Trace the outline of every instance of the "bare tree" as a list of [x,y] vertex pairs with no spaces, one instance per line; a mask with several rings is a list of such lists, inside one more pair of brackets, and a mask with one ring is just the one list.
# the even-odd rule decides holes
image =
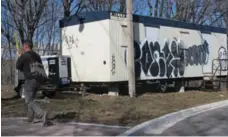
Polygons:
[[[198,24],[202,24],[213,25],[214,23],[218,23],[224,16],[227,12],[228,11],[218,11],[218,7],[214,6],[219,3],[220,6],[222,2],[223,3],[228,2],[225,0],[148,0],[146,1],[149,12],[149,16],[160,17],[165,18],[169,18],[181,21]],[[151,3],[153,2],[154,4]]]
[[[115,2],[116,4],[116,1],[114,0],[86,0],[88,1],[87,5],[86,9],[87,7],[87,10],[92,11],[111,11],[114,5]],[[121,4],[121,8],[123,8],[120,10],[124,10],[125,8],[124,9],[124,3],[126,3],[122,0],[119,0],[120,3],[123,4],[122,6]]]
[[173,14],[173,7],[172,9],[173,5],[174,2],[173,2],[169,0],[167,0],[165,5],[165,9],[164,9],[166,13],[165,14],[166,19],[167,18],[171,18]]
[[62,2],[64,10],[64,17],[69,17],[70,16],[70,12],[71,6],[74,0],[62,0]]
[[178,20],[187,22],[192,23],[205,25],[205,24],[209,25],[213,25],[215,23],[219,21],[219,19],[223,18],[224,16],[227,12],[223,11],[218,11],[218,8],[215,6],[218,1],[225,1],[223,0],[218,0],[217,2],[214,0],[206,0],[190,1],[180,0],[176,0],[176,13],[174,17],[173,18]]
[[[9,15],[9,12],[7,12],[6,7],[4,2],[3,0],[2,7],[2,16],[1,21],[2,23],[1,28],[2,38],[1,42],[2,48],[2,54],[1,58],[2,62],[3,63],[1,67],[5,67],[1,69],[4,70],[6,72],[5,70],[9,70],[9,74],[6,74],[5,72],[6,77],[8,77],[7,83],[10,82],[12,83],[14,79],[13,78],[13,74],[14,70],[13,65],[13,57],[15,53],[14,50],[15,41],[13,35],[14,37],[14,28],[15,26],[11,23],[12,21]],[[4,77],[3,80],[4,82]],[[9,80],[11,81],[8,81]]]
[[120,6],[119,11],[119,12],[123,12],[122,13],[126,12],[126,1],[124,0],[119,0],[119,6],[120,4],[119,8]]
[[153,0],[148,0],[146,1],[149,12],[149,14],[148,12],[149,16],[160,17],[171,18],[173,11],[172,6],[173,8],[173,3],[175,3],[171,0],[154,0],[154,6],[152,3]]
[[42,36],[41,39],[42,43],[40,43],[40,46],[43,48],[39,48],[43,50],[42,52],[43,56],[45,54],[50,54],[58,51],[58,47],[56,47],[60,41],[60,30],[58,22],[62,17],[63,16],[61,16],[64,11],[61,11],[61,5],[59,5],[54,1],[49,1],[48,8],[47,6],[48,10],[49,13],[47,17],[44,18],[48,18],[49,22],[48,22],[44,25],[42,30],[41,31],[45,37],[45,40]]
[[159,13],[159,17],[162,17],[163,15],[164,7],[165,1],[163,0],[161,0],[160,9]]
[[40,22],[40,20],[42,16],[47,5],[48,0],[5,0],[7,9],[10,13],[15,25],[17,30],[19,33],[21,41],[24,41],[25,38],[32,41],[35,30],[40,26],[46,23],[47,21]]
[[155,0],[155,2],[154,15],[156,17],[158,17],[158,12],[159,0]]
[[147,5],[145,1],[143,0],[133,0],[133,13],[136,14],[141,15],[143,15],[147,14],[145,12],[146,7],[147,9]]
[[61,0],[64,11],[64,17],[68,17],[72,15],[73,14],[78,14],[84,10],[87,10],[91,8],[92,7],[88,7],[92,5],[92,3],[96,3],[95,2],[88,0]]
[[[68,17],[73,14],[80,14],[80,12],[85,11],[113,11],[113,10],[118,12],[125,13],[126,11],[126,0],[62,0],[62,4],[64,9],[64,17]],[[143,0],[134,0],[133,3],[133,13],[138,13],[143,14],[144,8],[145,10],[146,5]]]
[[148,5],[149,9],[149,16],[153,16],[153,6],[151,0],[147,0]]
[[[225,22],[224,23],[225,27],[228,28],[228,6],[227,8],[228,4],[228,1],[226,0],[215,0],[216,6],[215,4],[216,8],[217,15],[218,17],[216,18],[221,19]],[[212,25],[217,21],[215,20],[211,22]]]

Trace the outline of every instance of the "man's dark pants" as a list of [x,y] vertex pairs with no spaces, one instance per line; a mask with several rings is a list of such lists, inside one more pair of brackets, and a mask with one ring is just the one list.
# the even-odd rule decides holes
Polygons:
[[34,79],[29,79],[31,80],[26,80],[24,85],[25,97],[25,101],[27,105],[28,109],[28,119],[33,120],[34,114],[34,113],[39,117],[37,118],[42,118],[42,117],[44,113],[44,112],[40,107],[35,101],[35,99],[39,85],[39,83]]

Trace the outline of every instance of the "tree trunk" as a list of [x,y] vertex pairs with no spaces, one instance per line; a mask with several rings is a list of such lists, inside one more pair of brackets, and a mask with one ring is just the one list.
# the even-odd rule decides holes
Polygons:
[[22,29],[17,30],[19,31],[19,32],[21,43],[23,43],[25,39],[24,37],[24,33]]
[[[10,84],[13,84],[13,79],[14,81],[13,74],[13,67],[14,69],[13,65],[14,67],[13,63],[12,59],[13,61],[12,55],[12,51],[11,44],[10,37],[7,38],[8,42],[9,50],[10,60],[9,64],[10,68]],[[8,84],[9,84],[9,83],[8,82]]]
[[153,7],[151,1],[152,0],[147,0],[148,5],[149,9],[149,16],[153,16]]
[[155,7],[154,16],[157,17],[158,17],[158,10],[159,0],[156,0]]
[[28,40],[32,41],[33,39],[34,32],[35,30],[31,28],[29,28],[28,31],[28,35],[27,40]]
[[67,0],[63,0],[64,13],[64,17],[69,17],[70,15],[70,7],[71,5],[69,1]]
[[163,16],[164,4],[164,0],[161,1],[160,10],[159,17],[162,17]]
[[209,7],[209,3],[210,5],[209,1],[203,1],[207,3],[204,3],[204,7],[201,8],[199,17],[196,23],[199,24],[203,24],[205,15]]
[[166,1],[166,11],[165,9],[166,13],[166,18],[169,18],[167,19],[171,18],[171,12],[172,8],[170,7],[172,7],[172,3],[170,1]]
[[120,7],[120,11],[121,13],[125,13],[126,11],[126,0],[119,0]]

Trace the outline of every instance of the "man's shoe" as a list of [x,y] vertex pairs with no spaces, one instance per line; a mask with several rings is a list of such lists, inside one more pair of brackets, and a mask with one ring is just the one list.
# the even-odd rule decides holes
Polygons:
[[34,123],[34,118],[28,118],[22,121],[26,122],[24,123]]
[[24,121],[27,121],[29,123],[33,123],[33,122],[35,118],[35,114],[33,110],[32,109],[28,109],[27,115],[27,119]]
[[48,126],[48,125],[47,112],[44,112],[43,115],[42,119],[43,121],[43,126]]

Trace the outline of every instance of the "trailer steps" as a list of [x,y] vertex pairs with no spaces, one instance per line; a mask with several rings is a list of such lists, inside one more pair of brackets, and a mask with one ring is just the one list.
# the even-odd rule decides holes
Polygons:
[[[228,66],[225,70],[222,66],[221,64],[222,60],[224,63],[224,60],[227,66],[228,64],[228,59],[214,59],[212,62],[212,72],[204,73],[203,74],[203,81],[202,81],[200,89],[203,90],[210,90],[217,91],[221,90],[221,85],[223,85],[227,84],[228,80],[226,77],[224,80],[224,76],[222,79],[222,73],[226,71],[228,71]],[[227,75],[226,76],[227,78]]]

